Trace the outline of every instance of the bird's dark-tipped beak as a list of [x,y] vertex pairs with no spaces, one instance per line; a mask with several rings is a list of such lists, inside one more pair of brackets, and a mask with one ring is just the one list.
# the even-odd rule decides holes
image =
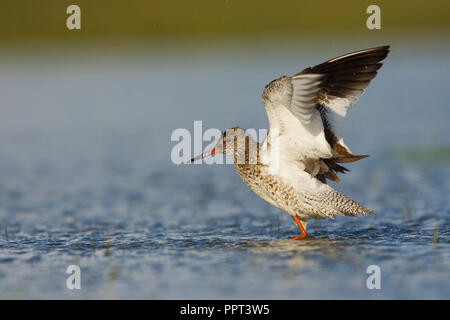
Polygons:
[[215,154],[221,152],[219,148],[217,147],[214,148],[197,156],[192,158],[190,161],[190,163],[192,163],[198,160]]

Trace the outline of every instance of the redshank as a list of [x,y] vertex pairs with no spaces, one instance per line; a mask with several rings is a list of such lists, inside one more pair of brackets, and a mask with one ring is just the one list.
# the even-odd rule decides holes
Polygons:
[[339,164],[353,162],[369,156],[365,155],[354,155],[346,145],[338,131],[338,124],[346,115],[347,111],[358,99],[383,64],[379,63],[386,57],[389,51],[389,46],[382,46],[347,54],[306,69],[292,76],[283,76],[271,82],[265,87],[262,97],[271,129],[263,142],[257,143],[243,128],[233,128],[225,130],[214,148],[196,157],[192,158],[191,162],[218,153],[225,153],[233,158],[235,170],[247,186],[268,203],[288,213],[294,220],[300,231],[300,235],[291,239],[299,240],[307,237],[306,226],[308,220],[330,218],[336,216],[354,216],[374,213],[328,185],[327,180],[339,182],[338,173],[344,173],[349,170]]

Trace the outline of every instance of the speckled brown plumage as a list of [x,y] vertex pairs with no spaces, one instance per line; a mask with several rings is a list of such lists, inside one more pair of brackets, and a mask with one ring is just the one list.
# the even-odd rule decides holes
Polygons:
[[293,187],[286,184],[275,177],[264,173],[265,166],[261,164],[251,165],[253,164],[235,164],[234,166],[237,173],[246,185],[259,196],[276,207],[282,210],[298,216],[301,220],[331,218],[335,215],[339,215],[350,216],[360,214],[369,214],[373,212],[364,208],[356,202],[350,199],[338,191],[332,190],[322,193],[309,193],[299,194]]

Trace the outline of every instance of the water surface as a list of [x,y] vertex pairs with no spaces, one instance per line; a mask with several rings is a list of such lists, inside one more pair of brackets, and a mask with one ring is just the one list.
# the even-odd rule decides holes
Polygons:
[[[151,48],[138,54],[111,55],[94,52],[81,54],[3,59],[0,81],[1,110],[0,131],[0,298],[177,298],[291,299],[310,298],[450,298],[449,251],[450,131],[448,125],[450,99],[446,91],[450,78],[448,58],[438,52],[422,55],[405,48],[392,52],[381,72],[349,115],[343,128],[347,143],[356,154],[371,154],[371,158],[349,165],[350,170],[335,187],[377,213],[371,216],[309,222],[308,231],[312,237],[304,241],[287,240],[298,233],[290,217],[259,199],[241,182],[231,166],[175,165],[170,161],[171,133],[176,128],[192,129],[194,120],[203,120],[204,128],[267,128],[267,122],[261,99],[262,88],[271,80],[283,74],[292,74],[307,66],[346,52],[349,48],[335,49],[334,53],[299,51],[294,53],[238,51],[201,53],[181,50],[178,54],[157,54]],[[82,290],[66,289],[66,268],[74,263],[82,269]],[[366,286],[368,265],[379,265],[382,275],[381,290],[369,290]]]

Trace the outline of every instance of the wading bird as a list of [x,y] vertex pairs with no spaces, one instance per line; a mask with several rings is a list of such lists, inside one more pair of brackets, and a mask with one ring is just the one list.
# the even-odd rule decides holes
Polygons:
[[305,230],[308,219],[331,218],[336,215],[343,216],[351,216],[374,213],[327,185],[327,179],[338,182],[337,173],[343,173],[349,170],[339,164],[357,161],[368,155],[353,155],[338,132],[338,124],[346,115],[347,111],[358,99],[383,64],[379,63],[386,57],[389,51],[389,46],[380,46],[347,54],[306,69],[292,76],[283,76],[271,82],[265,87],[262,97],[270,125],[269,133],[262,143],[257,142],[241,128],[233,128],[225,130],[214,148],[196,157],[192,158],[190,162],[218,153],[225,153],[233,158],[235,170],[247,186],[267,202],[291,215],[300,230],[300,235],[291,239],[304,239],[307,235]]

